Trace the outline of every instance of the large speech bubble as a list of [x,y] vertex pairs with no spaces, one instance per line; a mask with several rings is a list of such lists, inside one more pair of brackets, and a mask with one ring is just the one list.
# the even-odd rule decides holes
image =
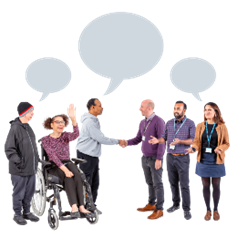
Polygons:
[[208,62],[202,59],[198,58],[186,58],[176,63],[173,67],[170,74],[171,80],[175,87],[182,91],[190,93],[192,93],[196,99],[197,99],[201,101],[201,99],[198,93],[204,91],[211,87],[214,83],[215,82],[216,74],[214,67]]
[[109,94],[117,88],[124,79],[131,79],[143,75],[152,69],[158,62],[162,56],[163,48],[163,40],[159,31],[155,25],[141,16],[130,13],[119,12],[117,13],[111,13],[97,18],[87,25],[81,34],[78,45],[80,55],[83,61],[91,70],[100,75],[111,79],[110,84],[105,94]]
[[69,83],[71,79],[71,73],[70,69],[63,61],[53,58],[41,58],[31,63],[28,67],[26,71],[26,80],[29,85],[34,89],[38,91],[43,93],[42,97],[41,97],[40,101],[44,100],[47,96],[51,93],[57,92],[65,88]]

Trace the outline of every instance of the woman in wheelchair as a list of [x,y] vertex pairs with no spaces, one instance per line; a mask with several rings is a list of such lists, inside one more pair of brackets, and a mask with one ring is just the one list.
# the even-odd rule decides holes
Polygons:
[[79,131],[78,126],[76,120],[76,109],[72,103],[67,111],[70,119],[71,119],[73,126],[73,133],[63,132],[64,128],[68,125],[69,121],[68,117],[64,114],[55,116],[52,118],[48,118],[44,121],[43,125],[45,129],[53,129],[53,133],[49,135],[42,138],[42,143],[43,147],[47,154],[50,161],[52,161],[56,164],[55,168],[49,170],[49,173],[58,177],[61,185],[63,185],[67,195],[70,204],[72,208],[71,213],[71,217],[79,217],[78,205],[81,213],[84,213],[85,217],[89,217],[93,214],[84,208],[84,204],[83,189],[83,185],[80,173],[77,167],[74,163],[70,161],[69,154],[69,142],[76,139],[79,135]]

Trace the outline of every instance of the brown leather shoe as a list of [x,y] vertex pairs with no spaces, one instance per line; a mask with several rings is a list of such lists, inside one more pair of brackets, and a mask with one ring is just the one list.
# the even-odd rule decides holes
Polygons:
[[163,211],[161,210],[155,209],[153,213],[149,216],[148,215],[148,219],[157,219],[163,216]]
[[220,215],[219,215],[218,211],[214,211],[213,218],[215,221],[219,220],[220,219]]
[[137,210],[142,212],[149,211],[154,211],[156,209],[155,206],[156,205],[152,205],[148,204],[143,208],[138,208]]
[[211,211],[207,211],[207,212],[204,218],[207,222],[208,221],[211,219],[211,214],[212,216]]

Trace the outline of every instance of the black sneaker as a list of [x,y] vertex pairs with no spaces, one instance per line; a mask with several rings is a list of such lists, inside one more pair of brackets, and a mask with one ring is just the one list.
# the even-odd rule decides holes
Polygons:
[[21,225],[26,225],[27,223],[25,219],[24,219],[22,215],[18,216],[14,216],[13,220],[18,224]]
[[187,221],[188,220],[192,218],[190,211],[184,211],[184,217]]
[[31,211],[28,215],[27,215],[23,213],[23,218],[25,218],[27,220],[35,223],[40,221],[40,218],[32,213]]
[[178,206],[174,205],[173,206],[167,209],[167,212],[171,213],[174,212],[174,211],[179,209],[180,208],[179,204]]

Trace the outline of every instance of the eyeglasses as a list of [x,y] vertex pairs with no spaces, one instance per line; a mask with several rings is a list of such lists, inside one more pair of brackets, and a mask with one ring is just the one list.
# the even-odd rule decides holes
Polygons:
[[61,121],[56,120],[52,122],[55,122],[57,124],[63,123],[61,124],[65,125],[65,121]]

